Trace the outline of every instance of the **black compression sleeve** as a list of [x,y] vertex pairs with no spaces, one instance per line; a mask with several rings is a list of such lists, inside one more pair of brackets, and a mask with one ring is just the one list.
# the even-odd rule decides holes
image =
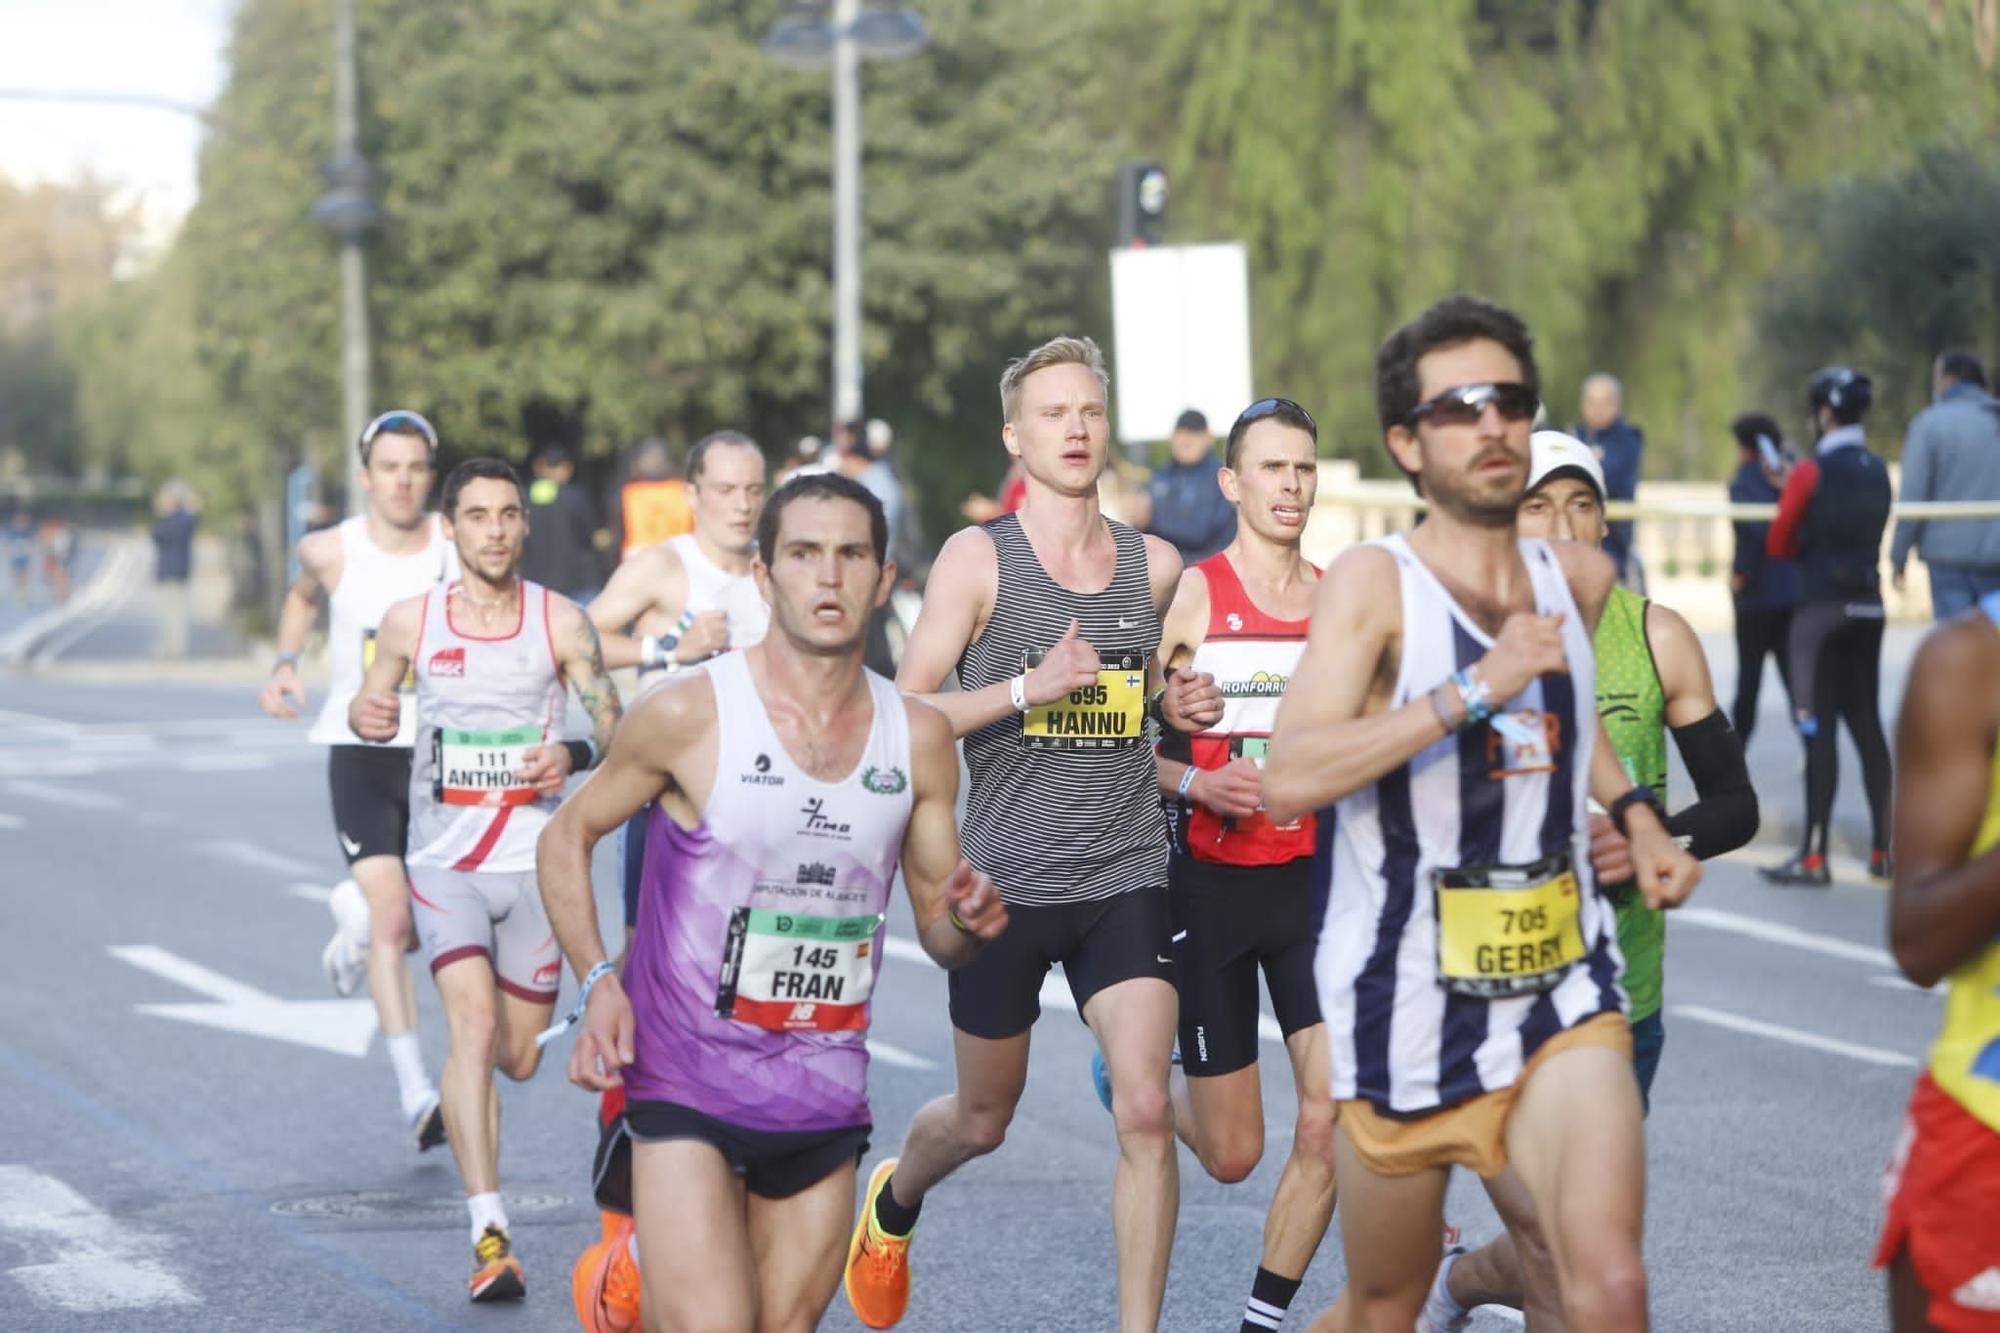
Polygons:
[[1671,728],[1674,739],[1696,789],[1698,801],[1669,817],[1666,828],[1675,836],[1687,836],[1689,851],[1702,860],[1742,847],[1755,835],[1759,824],[1758,804],[1740,741],[1720,707],[1704,719],[1684,727]]

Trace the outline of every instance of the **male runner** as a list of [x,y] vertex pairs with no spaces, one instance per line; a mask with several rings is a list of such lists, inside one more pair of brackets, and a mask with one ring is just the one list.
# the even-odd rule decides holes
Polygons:
[[[862,667],[867,619],[895,585],[882,509],[863,487],[838,475],[798,476],[774,494],[760,518],[757,576],[773,610],[773,635],[647,697],[621,731],[604,768],[561,809],[541,839],[540,867],[550,917],[586,990],[585,1019],[569,1069],[585,1088],[625,1087],[631,1203],[647,1328],[804,1330],[816,1327],[838,1285],[858,1166],[870,1133],[865,1042],[891,887],[900,861],[922,947],[945,968],[962,967],[1007,926],[1007,912],[989,881],[961,860],[954,815],[958,761],[947,721]],[[637,809],[656,801],[640,924],[622,979],[606,961],[589,884],[590,848]],[[577,1282],[578,1312],[588,1330],[634,1327],[632,1221],[588,1252]]]
[[[468,1200],[476,1267],[468,1291],[475,1302],[521,1297],[525,1286],[498,1191],[499,1100],[494,1068],[521,1082],[534,1073],[541,1053],[535,1042],[557,997],[561,964],[534,880],[534,844],[570,773],[588,768],[608,744],[621,712],[589,622],[578,606],[517,575],[526,527],[526,496],[517,474],[504,462],[480,457],[461,464],[447,477],[441,498],[445,532],[455,545],[462,578],[390,607],[379,628],[376,657],[349,708],[349,725],[364,739],[383,742],[396,736],[400,715],[399,683],[414,670],[417,753],[410,780],[411,846],[407,855],[417,924],[446,1015],[450,1042],[441,1080],[443,1113]],[[594,742],[560,741],[567,680],[593,721]]]
[[[900,1320],[909,1297],[909,1242],[925,1194],[959,1166],[999,1147],[1022,1091],[1042,980],[1057,961],[1108,1063],[1120,1152],[1113,1206],[1121,1329],[1151,1329],[1158,1319],[1178,1205],[1175,1149],[1166,1083],[1176,1010],[1165,894],[1168,843],[1146,723],[1149,710],[1192,732],[1219,720],[1222,702],[1212,683],[1182,670],[1158,708],[1148,708],[1162,621],[1182,569],[1174,549],[1100,513],[1097,484],[1108,458],[1107,377],[1099,348],[1088,338],[1060,337],[1011,362],[1001,378],[1004,446],[1026,469],[1029,497],[1021,510],[951,537],[934,565],[922,612],[906,646],[898,684],[943,712],[964,742],[970,780],[963,833],[968,860],[994,879],[1011,914],[1009,932],[949,980],[958,1090],[918,1111],[899,1158],[884,1161],[871,1177],[850,1249],[845,1289],[862,1323],[884,1329]],[[955,666],[962,690],[940,692]]]
[[1229,430],[1219,485],[1236,512],[1235,536],[1227,548],[1184,572],[1162,630],[1161,661],[1214,676],[1225,704],[1217,724],[1189,738],[1173,732],[1164,739],[1157,764],[1160,791],[1180,807],[1168,881],[1179,1011],[1179,1061],[1170,1078],[1176,1130],[1213,1178],[1231,1183],[1245,1179],[1263,1155],[1264,1120],[1258,1059],[1258,973],[1263,973],[1292,1064],[1298,1103],[1292,1146],[1267,1214],[1261,1258],[1241,1326],[1248,1333],[1279,1327],[1331,1218],[1335,1198],[1331,1162],[1332,1107],[1325,1035],[1312,973],[1317,926],[1308,876],[1316,843],[1313,817],[1276,825],[1261,811],[1261,764],[1281,695],[1303,649],[1318,570],[1302,558],[1300,544],[1316,493],[1317,426],[1308,411],[1286,398],[1266,398],[1243,410]]
[[2000,594],[1989,594],[1973,610],[1936,626],[1920,648],[1912,666],[1897,737],[1894,837],[1896,864],[1889,909],[1889,942],[1900,969],[1919,986],[1948,982],[1943,1022],[1926,1070],[1919,1074],[1887,1181],[1885,1221],[1875,1264],[1887,1268],[1891,1318],[1895,1332],[2000,1333],[2000,1226],[1994,1225],[2000,1192],[2000,849]]
[[1814,457],[1799,461],[1789,472],[1766,543],[1771,557],[1799,559],[1803,593],[1790,632],[1789,665],[1797,725],[1806,747],[1805,820],[1800,850],[1790,860],[1760,872],[1775,884],[1826,887],[1831,883],[1828,852],[1839,765],[1838,723],[1844,719],[1860,760],[1871,820],[1869,875],[1885,879],[1893,876],[1887,839],[1892,779],[1891,760],[1879,712],[1880,661],[1886,614],[1880,590],[1881,541],[1892,509],[1892,485],[1885,462],[1868,447],[1862,422],[1873,398],[1870,379],[1846,367],[1829,367],[1812,375],[1806,390],[1816,438]]
[[438,438],[431,424],[417,412],[392,411],[376,418],[360,435],[358,484],[367,498],[366,513],[303,537],[296,550],[300,574],[287,592],[277,628],[277,659],[258,702],[270,716],[295,719],[307,698],[296,668],[323,596],[330,599],[330,653],[332,672],[329,693],[307,740],[329,747],[327,769],[336,835],[352,878],[335,887],[329,903],[338,924],[322,960],[336,992],[350,995],[365,973],[399,1086],[402,1113],[422,1152],[445,1141],[438,1094],[423,1066],[416,1027],[415,994],[403,955],[415,945],[405,867],[414,715],[407,690],[402,694],[396,731],[386,745],[367,745],[348,725],[348,708],[375,653],[379,624],[391,604],[426,591],[456,571],[452,547],[426,505],[433,481]]
[[[1668,776],[1666,737],[1670,729],[1697,791],[1697,801],[1667,818],[1667,829],[1701,860],[1747,844],[1758,826],[1758,805],[1740,745],[1716,699],[1699,641],[1681,615],[1620,585],[1612,588],[1593,640],[1596,663],[1596,706],[1607,735],[1629,779],[1663,794]],[[1627,844],[1604,815],[1590,816],[1593,868],[1614,904],[1642,1110],[1647,1106],[1665,1040],[1662,1007],[1666,915],[1638,900]],[[1608,531],[1601,464],[1590,447],[1559,431],[1537,431],[1532,435],[1529,489],[1516,514],[1520,537],[1601,546]],[[1464,1328],[1472,1308],[1482,1304],[1523,1305],[1523,1276],[1511,1236],[1505,1233],[1474,1253],[1446,1255],[1426,1305],[1419,1333]],[[1513,1190],[1519,1212],[1533,1211],[1512,1173],[1502,1173],[1493,1188]],[[1546,1268],[1547,1251],[1538,1244],[1529,1248],[1530,1260]],[[1553,1273],[1535,1274],[1541,1292],[1553,1290]]]
[[1514,515],[1527,481],[1528,437],[1539,394],[1531,340],[1518,316],[1472,297],[1452,296],[1386,340],[1377,361],[1377,407],[1389,451],[1430,505],[1419,528],[1346,550],[1321,579],[1305,653],[1279,712],[1261,789],[1269,818],[1288,821],[1337,800],[1333,875],[1316,969],[1338,1104],[1333,1150],[1350,1284],[1334,1327],[1409,1330],[1435,1273],[1448,1167],[1466,1164],[1490,1179],[1511,1162],[1547,1227],[1568,1320],[1579,1329],[1623,1331],[1647,1326],[1641,1244],[1643,1141],[1611,908],[1588,871],[1587,795],[1595,794],[1627,837],[1639,887],[1649,907],[1678,904],[1699,880],[1700,866],[1665,831],[1655,794],[1625,778],[1596,718],[1590,639],[1614,576],[1602,552],[1517,538]]

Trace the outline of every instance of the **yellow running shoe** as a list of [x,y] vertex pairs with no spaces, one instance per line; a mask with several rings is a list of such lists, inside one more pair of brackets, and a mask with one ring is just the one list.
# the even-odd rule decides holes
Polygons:
[[851,1240],[843,1282],[850,1304],[860,1321],[869,1328],[886,1329],[896,1326],[906,1310],[910,1287],[909,1249],[911,1236],[891,1236],[882,1231],[876,1220],[876,1200],[896,1168],[898,1159],[890,1158],[879,1164],[871,1174]]
[[476,1268],[468,1284],[470,1300],[482,1302],[522,1298],[526,1294],[521,1263],[511,1252],[511,1242],[506,1231],[490,1222],[474,1245]]
[[631,1255],[630,1241],[635,1229],[631,1218],[604,1213],[602,1238],[584,1250],[576,1263],[572,1277],[573,1302],[582,1328],[588,1333],[631,1333],[641,1327],[640,1272]]

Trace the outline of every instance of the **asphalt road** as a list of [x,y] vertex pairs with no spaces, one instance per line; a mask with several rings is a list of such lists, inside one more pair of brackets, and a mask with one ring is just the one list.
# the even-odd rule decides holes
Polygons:
[[[520,1307],[472,1308],[462,1294],[470,1256],[456,1178],[446,1154],[416,1155],[395,1114],[393,1078],[363,1000],[332,1001],[317,960],[330,927],[323,893],[342,873],[326,809],[322,753],[255,712],[248,688],[0,676],[0,920],[13,951],[0,990],[0,1330],[569,1329],[568,1264],[595,1232],[588,1191],[592,1101],[562,1080],[557,1057],[529,1085],[505,1086],[502,1179],[531,1291]],[[1909,1084],[1938,1017],[1939,999],[1900,984],[1882,950],[1883,891],[1856,881],[1819,893],[1768,889],[1749,867],[1783,852],[1769,843],[1718,865],[1671,933],[1667,1049],[1649,1125],[1648,1251],[1657,1328],[1683,1330],[1863,1330],[1883,1327],[1881,1284],[1868,1268],[1883,1168]],[[1031,1082],[1008,1144],[933,1195],[915,1252],[917,1284],[906,1328],[922,1330],[1100,1330],[1115,1326],[1108,1196],[1116,1145],[1086,1074],[1091,1042],[1075,1015],[1050,1006],[1036,1035]],[[1256,1259],[1263,1213],[1289,1140],[1289,1074],[1266,1060],[1267,1161],[1245,1184],[1221,1187],[1182,1154],[1184,1199],[1164,1328],[1234,1330]],[[943,975],[891,952],[875,1007],[875,1157],[892,1151],[913,1109],[951,1084]],[[1791,738],[1772,725],[1752,749],[1776,825],[1797,782]],[[1337,1240],[1328,1240],[1294,1308],[1310,1313],[1330,1302],[1344,1277]],[[1495,1226],[1474,1179],[1458,1178],[1450,1218],[1477,1241]],[[425,1058],[435,1069],[444,1038],[434,991],[419,973]],[[838,1297],[826,1327],[858,1328]],[[611,877],[601,876],[600,908],[615,923]],[[1489,1310],[1474,1328],[1515,1326]]]

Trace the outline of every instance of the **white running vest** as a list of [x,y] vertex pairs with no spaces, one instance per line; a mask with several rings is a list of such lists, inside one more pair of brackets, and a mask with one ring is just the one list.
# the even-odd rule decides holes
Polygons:
[[[1590,762],[1597,725],[1591,641],[1555,555],[1545,541],[1520,541],[1540,614],[1561,613],[1567,673],[1540,678],[1502,706],[1500,716],[1438,741],[1395,770],[1338,803],[1328,904],[1316,960],[1316,979],[1329,1034],[1335,1098],[1363,1099],[1392,1112],[1419,1112],[1449,1106],[1517,1082],[1526,1060],[1546,1039],[1600,1013],[1623,1010],[1614,909],[1598,892],[1589,863],[1587,807]],[[1443,983],[1434,872],[1465,868],[1524,866],[1566,853],[1574,863],[1571,894],[1549,899],[1534,911],[1574,912],[1575,930],[1557,956],[1575,958],[1549,989],[1491,999],[1448,990]],[[1423,698],[1457,670],[1476,664],[1494,642],[1458,605],[1399,533],[1373,542],[1396,558],[1400,577],[1403,646],[1392,708]],[[1495,937],[1499,914],[1481,937]]]
[[413,661],[417,681],[415,704],[417,734],[411,781],[407,865],[500,873],[533,871],[537,837],[560,797],[540,798],[514,779],[527,748],[559,739],[566,699],[548,623],[549,591],[525,579],[519,583],[520,615],[512,633],[487,639],[461,633],[452,626],[451,604],[460,584],[439,585],[425,600],[422,631]]
[[[342,552],[341,575],[330,596],[329,658],[332,670],[328,696],[307,737],[311,743],[333,745],[366,745],[348,726],[348,707],[363,682],[367,665],[373,660],[374,637],[385,612],[396,602],[423,594],[441,581],[457,577],[456,550],[442,534],[441,520],[434,514],[427,517],[429,540],[422,550],[402,558],[386,554],[368,538],[365,516],[349,517],[337,526]],[[390,745],[407,748],[413,744],[414,718],[411,693],[403,693],[400,729]]]
[[690,533],[669,538],[672,547],[681,560],[688,583],[687,611],[697,613],[719,609],[726,614],[730,638],[729,649],[735,651],[753,646],[764,638],[768,628],[769,610],[751,574],[731,575],[715,565],[702,551],[694,535]]

